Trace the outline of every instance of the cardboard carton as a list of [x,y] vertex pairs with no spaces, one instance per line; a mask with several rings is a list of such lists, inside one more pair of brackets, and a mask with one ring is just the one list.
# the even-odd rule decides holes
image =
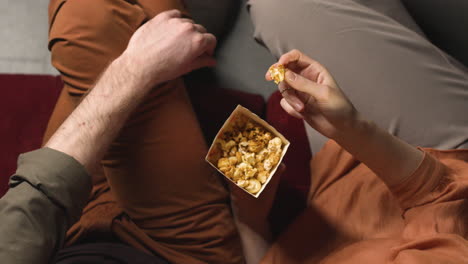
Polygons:
[[217,168],[218,160],[222,157],[223,153],[220,146],[217,143],[218,140],[225,132],[230,130],[235,122],[240,119],[245,118],[252,120],[267,131],[271,133],[273,137],[279,137],[282,142],[282,150],[279,162],[271,169],[269,176],[267,180],[262,186],[259,192],[253,194],[242,188],[245,191],[255,197],[258,198],[270,181],[277,169],[288,149],[290,142],[281,134],[277,130],[255,114],[250,111],[246,108],[240,105],[238,105],[225,122],[213,141],[206,157],[205,160],[212,166],[237,186],[237,184]]

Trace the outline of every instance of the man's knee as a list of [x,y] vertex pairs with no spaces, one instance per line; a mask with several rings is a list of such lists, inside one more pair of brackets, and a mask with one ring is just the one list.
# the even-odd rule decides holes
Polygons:
[[123,0],[119,1],[105,0],[100,1],[92,0],[68,0],[50,14],[55,19],[51,19],[49,38],[49,48],[52,54],[52,63],[62,74],[64,82],[75,89],[85,91],[91,87],[110,61],[120,55],[127,45],[128,41],[133,33],[143,22],[146,17],[140,7]]

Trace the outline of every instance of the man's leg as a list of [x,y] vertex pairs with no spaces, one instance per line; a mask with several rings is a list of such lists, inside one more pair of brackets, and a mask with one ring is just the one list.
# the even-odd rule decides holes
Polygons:
[[[298,49],[325,65],[333,75],[359,111],[385,129],[408,142],[415,145],[448,149],[455,148],[468,147],[468,103],[468,73],[452,63],[448,56],[416,32],[405,27],[391,18],[361,4],[370,1],[358,0],[298,0],[292,1],[270,0],[250,0],[250,10],[255,28],[255,37],[261,42],[277,57],[292,49]],[[325,139],[314,130],[312,140],[312,148],[315,153],[320,149]]]
[[[80,221],[69,231],[68,244],[92,237],[99,233],[112,233],[125,242],[150,253],[159,255],[173,263],[242,263],[241,247],[228,205],[228,194],[217,175],[204,160],[207,149],[181,78],[159,87],[155,87],[143,104],[132,115],[102,162],[102,177],[95,180],[96,184],[90,202],[86,208]],[[108,63],[121,54],[134,31],[146,20],[163,10],[184,7],[177,0],[165,1],[68,0],[61,5],[51,4],[51,15],[50,45],[54,66],[61,72],[65,85],[47,129],[45,140],[53,133],[93,85]]]

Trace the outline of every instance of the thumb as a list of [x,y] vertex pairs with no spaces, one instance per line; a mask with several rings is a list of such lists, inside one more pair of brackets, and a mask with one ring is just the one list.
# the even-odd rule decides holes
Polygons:
[[286,72],[286,76],[285,80],[290,87],[298,91],[303,92],[310,95],[316,102],[318,98],[323,98],[328,92],[328,86],[319,84],[291,71],[292,70],[287,70]]

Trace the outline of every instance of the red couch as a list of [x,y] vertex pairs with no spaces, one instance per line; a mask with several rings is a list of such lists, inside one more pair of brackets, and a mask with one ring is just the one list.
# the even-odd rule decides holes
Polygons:
[[13,174],[16,168],[16,161],[19,154],[39,148],[42,140],[42,136],[62,86],[60,78],[55,76],[35,75],[0,75],[0,83],[2,95],[0,98],[0,129],[1,133],[0,140],[0,145],[2,149],[0,153],[0,197],[6,192],[9,177]]

